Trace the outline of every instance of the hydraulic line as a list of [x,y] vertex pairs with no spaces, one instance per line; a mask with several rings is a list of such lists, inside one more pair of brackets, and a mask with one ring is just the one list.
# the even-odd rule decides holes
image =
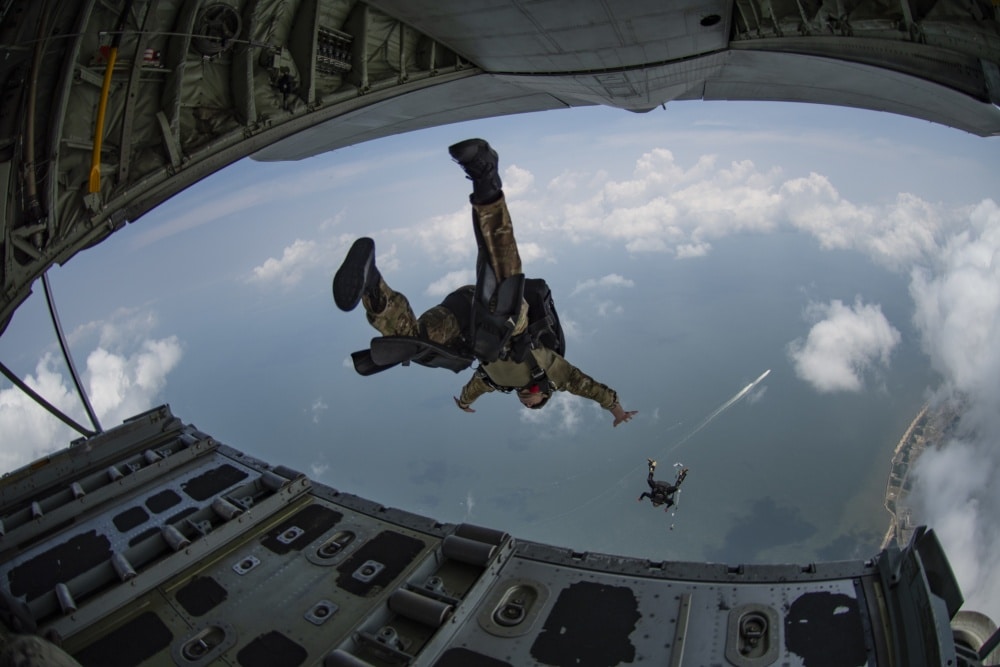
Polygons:
[[51,4],[46,2],[40,16],[38,26],[27,96],[27,107],[25,117],[24,162],[25,194],[27,214],[31,221],[36,222],[44,217],[38,197],[37,177],[35,172],[36,136],[35,120],[37,104],[37,88],[41,65],[47,45],[47,35]]
[[100,190],[101,168],[101,151],[103,142],[105,118],[112,77],[125,24],[133,2],[132,0],[127,1],[119,18],[117,30],[113,33],[108,55],[97,112],[95,133],[93,143],[92,157],[88,188],[90,193],[95,193]]

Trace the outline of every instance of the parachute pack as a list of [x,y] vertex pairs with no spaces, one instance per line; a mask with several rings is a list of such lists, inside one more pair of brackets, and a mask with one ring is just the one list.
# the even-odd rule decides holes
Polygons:
[[[473,341],[471,349],[458,349],[447,347],[417,337],[389,336],[374,338],[369,349],[351,353],[355,368],[360,375],[372,375],[397,365],[413,362],[427,367],[448,369],[457,373],[469,367],[473,362],[488,363],[502,357],[519,363],[525,361],[534,362],[529,353],[532,348],[545,347],[563,356],[565,352],[565,338],[548,284],[544,279],[527,279],[517,275],[518,282],[523,282],[523,299],[528,303],[528,326],[526,331],[516,336],[506,335],[501,327],[487,320],[497,318],[482,312],[482,308],[467,286],[455,291],[444,300],[443,305],[453,312],[461,324],[469,327],[468,340]],[[508,300],[520,304],[520,297],[516,294]]]

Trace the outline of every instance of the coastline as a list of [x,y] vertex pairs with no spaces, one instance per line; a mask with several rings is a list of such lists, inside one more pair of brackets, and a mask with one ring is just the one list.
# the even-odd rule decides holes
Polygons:
[[891,544],[904,545],[910,541],[915,524],[912,514],[912,508],[907,501],[912,484],[909,473],[921,454],[930,446],[942,446],[961,415],[960,407],[946,403],[932,408],[930,404],[924,405],[898,442],[890,463],[890,469],[886,485],[884,505],[891,517],[880,548],[884,549]]
[[926,425],[930,410],[929,404],[925,404],[912,421],[898,442],[890,462],[890,468],[885,491],[884,506],[890,515],[890,521],[880,547],[884,549],[894,542],[901,545],[907,543],[912,533],[912,518],[909,507],[905,503],[909,491],[908,480],[911,466],[927,446]]

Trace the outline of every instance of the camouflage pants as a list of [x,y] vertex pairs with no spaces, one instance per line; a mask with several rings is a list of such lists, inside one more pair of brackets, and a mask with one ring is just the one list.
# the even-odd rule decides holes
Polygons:
[[[430,309],[416,318],[406,296],[391,289],[383,280],[379,285],[386,304],[385,308],[378,312],[373,312],[366,298],[363,298],[367,318],[370,324],[385,336],[401,336],[420,337],[445,346],[451,346],[459,340],[464,332],[456,313],[442,303]],[[465,291],[468,295],[468,309],[471,309],[471,285],[452,293],[452,297]]]
[[522,265],[513,231],[512,222],[503,195],[496,202],[486,205],[473,205],[473,225],[479,249],[477,264],[488,261],[496,276],[498,283],[513,275],[522,273]]
[[[455,291],[442,303],[430,309],[417,318],[405,295],[390,288],[382,279],[379,287],[386,304],[382,311],[374,312],[367,297],[361,298],[369,323],[383,335],[420,337],[445,346],[453,345],[461,338],[464,332],[463,322],[467,322],[468,314],[456,305],[468,293],[468,309],[471,309],[471,285]],[[474,230],[479,249],[477,264],[488,261],[499,281],[523,271],[505,198],[501,197],[497,202],[485,205],[473,205],[472,215]],[[519,333],[527,326],[527,307],[524,303],[515,333]]]

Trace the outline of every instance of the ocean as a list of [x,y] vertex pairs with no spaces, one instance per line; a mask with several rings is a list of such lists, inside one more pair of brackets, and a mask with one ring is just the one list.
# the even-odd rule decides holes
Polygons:
[[[935,380],[912,326],[906,276],[884,271],[856,252],[820,250],[813,239],[796,233],[734,236],[718,242],[706,257],[679,261],[664,255],[631,256],[614,250],[547,269],[561,318],[571,328],[566,357],[587,373],[617,389],[623,406],[640,411],[634,421],[612,429],[610,415],[584,400],[560,394],[538,415],[528,415],[513,397],[497,394],[481,397],[473,414],[460,413],[451,402],[468,376],[413,366],[362,379],[343,363],[373,335],[360,314],[335,312],[326,295],[277,306],[221,358],[186,359],[185,364],[201,370],[200,388],[179,368],[171,384],[181,398],[174,411],[225,441],[265,460],[297,467],[337,489],[448,522],[467,521],[506,530],[518,537],[574,549],[646,558],[741,563],[853,559],[874,556],[889,520],[882,503],[892,450]],[[849,305],[857,298],[879,307],[901,336],[887,366],[867,369],[862,391],[821,394],[796,376],[787,345],[808,335],[807,305],[838,299]],[[677,508],[669,513],[635,500],[646,487],[646,458],[659,460],[658,478],[671,479],[675,461],[691,468]],[[578,281],[615,272],[634,283],[607,296],[620,310],[600,308],[603,297],[572,293]],[[768,369],[772,372],[754,390],[693,433],[705,419]],[[188,349],[220,350],[222,334],[202,342],[192,329]],[[417,292],[410,298],[418,312],[434,300]],[[232,332],[251,324],[229,323]]]

